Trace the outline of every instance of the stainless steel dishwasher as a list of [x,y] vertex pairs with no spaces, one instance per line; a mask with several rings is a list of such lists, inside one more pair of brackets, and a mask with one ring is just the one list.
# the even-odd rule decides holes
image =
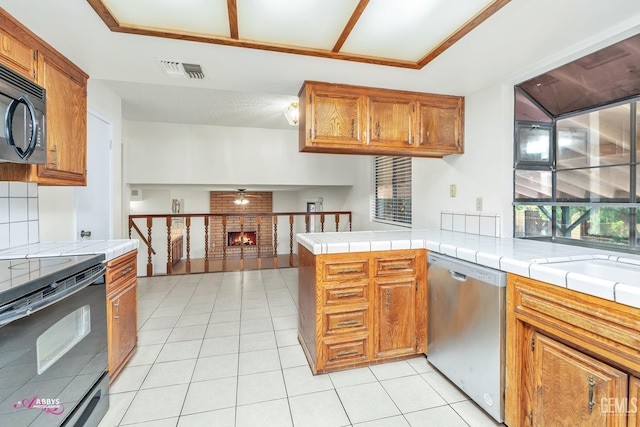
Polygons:
[[428,334],[427,357],[430,363],[448,378],[497,421],[504,422],[505,299],[506,273],[440,254],[428,253]]

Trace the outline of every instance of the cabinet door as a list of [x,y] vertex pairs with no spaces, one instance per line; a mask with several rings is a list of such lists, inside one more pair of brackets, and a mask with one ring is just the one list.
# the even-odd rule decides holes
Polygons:
[[461,153],[464,151],[463,142],[463,102],[462,98],[440,98],[434,97],[419,100],[417,104],[418,118],[418,149],[442,154]]
[[389,357],[417,353],[416,317],[415,309],[416,305],[416,280],[414,276],[403,276],[394,278],[375,280],[374,313],[374,358]]
[[410,100],[406,100],[373,96],[368,97],[369,115],[369,145],[374,146],[405,149],[413,145],[413,129],[415,104]]
[[362,120],[364,116],[364,97],[359,94],[351,93],[349,91],[331,90],[331,87],[318,87],[312,86],[307,96],[308,108],[307,121],[306,125],[308,142],[312,145],[323,144],[359,146],[363,146],[363,139]]
[[626,403],[626,407],[628,415],[628,427],[640,427],[640,415],[638,414],[640,403],[640,379],[635,377],[631,377],[629,385],[629,398]]
[[46,89],[47,107],[47,164],[38,166],[37,180],[44,184],[67,185],[86,185],[86,149],[87,131],[86,80],[70,75],[58,59],[52,59],[42,55],[41,62],[40,83]]
[[598,426],[626,426],[626,414],[608,410],[607,402],[626,400],[628,388],[628,375],[591,357],[534,331],[532,344],[533,350],[531,376],[532,374],[532,425],[543,427],[555,425]]
[[36,70],[37,54],[34,48],[24,43],[4,30],[0,30],[0,63],[29,79],[34,81],[36,77]]
[[109,299],[108,304],[108,322],[111,326],[109,332],[109,368],[110,376],[112,381],[122,368],[124,363],[135,348],[137,344],[137,283],[133,282],[119,294]]

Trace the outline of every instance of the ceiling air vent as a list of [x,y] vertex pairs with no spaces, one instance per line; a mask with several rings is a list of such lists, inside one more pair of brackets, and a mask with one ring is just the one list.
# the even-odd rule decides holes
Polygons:
[[158,60],[158,62],[161,67],[169,76],[174,77],[182,78],[199,79],[204,79],[205,77],[204,73],[200,64],[185,63],[174,61],[162,60]]

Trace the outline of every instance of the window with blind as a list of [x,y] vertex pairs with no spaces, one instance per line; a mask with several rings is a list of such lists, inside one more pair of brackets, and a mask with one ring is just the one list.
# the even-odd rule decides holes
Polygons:
[[373,157],[373,163],[371,209],[371,220],[403,226],[411,226],[412,220],[411,161],[411,157]]

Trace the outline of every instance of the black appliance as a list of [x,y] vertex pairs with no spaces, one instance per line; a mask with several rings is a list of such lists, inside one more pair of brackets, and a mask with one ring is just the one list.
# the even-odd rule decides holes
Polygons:
[[45,89],[4,66],[0,65],[0,162],[6,162],[46,164],[46,134],[45,130],[46,94]]
[[9,426],[96,426],[109,408],[107,363],[106,287],[104,279],[104,255],[87,255],[9,260],[0,260],[0,424]]

